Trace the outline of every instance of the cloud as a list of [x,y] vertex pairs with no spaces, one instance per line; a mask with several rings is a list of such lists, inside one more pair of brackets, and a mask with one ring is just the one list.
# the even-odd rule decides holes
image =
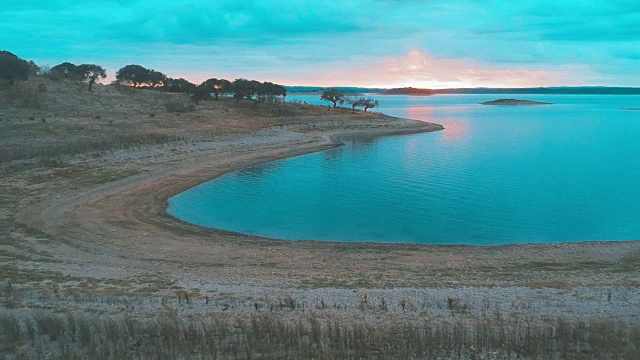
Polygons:
[[344,6],[340,9],[333,7],[318,6],[317,2],[302,0],[289,5],[277,4],[272,1],[230,1],[148,2],[141,4],[139,8],[122,11],[120,16],[111,20],[104,28],[105,34],[113,38],[137,42],[211,45],[215,44],[244,43],[256,46],[263,46],[278,42],[290,42],[305,36],[336,36],[336,34],[359,31],[361,26],[358,21],[344,16],[344,11],[350,11],[349,6]]
[[[166,1],[144,0],[47,0],[4,0],[0,12],[0,46],[39,63],[54,64],[64,61],[101,63],[115,71],[119,66],[135,62],[166,72],[225,75],[240,74],[246,77],[311,78],[315,70],[339,74],[341,69],[357,69],[364,64],[374,64],[417,50],[428,55],[428,62],[437,63],[439,58],[454,61],[447,69],[459,69],[461,73],[444,72],[453,80],[440,82],[491,84],[494,79],[519,79],[510,82],[544,83],[556,79],[575,66],[583,66],[590,71],[583,76],[596,84],[621,85],[638,85],[640,77],[640,3],[636,0],[601,1],[597,0],[480,1],[468,0],[349,0],[322,2],[304,0],[275,2],[263,0],[184,0]],[[419,82],[430,74],[403,73]],[[389,81],[402,77],[398,74],[387,74]]]
[[[319,71],[320,75],[308,77],[300,80],[304,83],[322,86],[336,86],[355,83],[376,87],[403,86],[425,87],[430,88],[461,87],[523,87],[548,86],[557,84],[561,81],[569,82],[573,74],[568,68],[550,70],[519,68],[506,68],[500,69],[468,59],[435,58],[424,52],[417,50],[412,50],[407,55],[395,57],[387,57],[374,63],[348,68],[326,69]],[[294,79],[285,79],[290,82]]]

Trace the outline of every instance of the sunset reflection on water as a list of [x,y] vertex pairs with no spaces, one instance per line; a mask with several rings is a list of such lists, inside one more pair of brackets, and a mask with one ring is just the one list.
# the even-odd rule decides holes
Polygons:
[[[434,113],[437,111],[448,111],[448,108],[434,107],[407,107],[407,117],[411,119],[419,120],[442,124],[445,128],[440,138],[445,141],[455,141],[469,136],[470,129],[468,124],[469,123],[460,119],[448,117],[448,118],[436,118]],[[465,109],[462,107],[455,109],[459,112]]]

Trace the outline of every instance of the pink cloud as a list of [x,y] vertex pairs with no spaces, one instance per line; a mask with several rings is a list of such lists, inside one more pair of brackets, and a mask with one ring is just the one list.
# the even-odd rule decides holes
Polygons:
[[482,87],[524,87],[549,86],[561,84],[568,85],[573,77],[570,70],[566,67],[550,70],[519,68],[498,68],[468,59],[453,59],[435,58],[422,51],[414,50],[403,56],[383,58],[379,61],[372,62],[355,66],[339,67],[334,65],[329,68],[312,72],[313,75],[302,76],[295,79],[283,79],[283,83],[290,84],[329,86],[349,85],[379,87],[403,87],[407,86],[429,88]]

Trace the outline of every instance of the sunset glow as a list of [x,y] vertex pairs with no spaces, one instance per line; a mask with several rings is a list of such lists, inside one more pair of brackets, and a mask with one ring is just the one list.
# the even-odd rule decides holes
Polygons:
[[[267,1],[206,1],[200,0],[161,2],[146,0],[127,2],[113,0],[76,2],[27,0],[6,2],[0,12],[5,20],[0,25],[0,44],[25,58],[44,64],[54,65],[63,61],[99,63],[107,68],[110,81],[116,69],[132,62],[195,82],[213,77],[232,79],[241,77],[292,85],[321,86],[416,87],[437,88],[460,87],[515,87],[581,85],[637,86],[640,75],[640,38],[636,26],[640,21],[640,11],[634,1],[592,1],[480,2],[464,0],[416,2],[369,0],[340,2],[340,6],[322,6],[310,1],[286,1],[276,6]],[[36,26],[30,25],[34,18],[39,19]]]

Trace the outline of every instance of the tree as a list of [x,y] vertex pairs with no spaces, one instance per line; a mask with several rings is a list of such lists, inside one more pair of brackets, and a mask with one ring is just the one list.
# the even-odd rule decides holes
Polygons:
[[379,101],[371,98],[362,98],[360,102],[359,101],[359,106],[361,106],[364,108],[364,112],[367,112],[367,109],[372,108],[378,107],[379,105]]
[[135,65],[131,64],[123,67],[116,72],[116,80],[121,84],[126,85],[130,85],[136,87],[144,84],[149,81],[149,70],[139,65]]
[[234,93],[234,98],[238,101],[244,98],[251,100],[256,93],[257,88],[260,83],[256,81],[252,80],[242,79],[236,79],[232,84],[232,89]]
[[144,86],[156,88],[165,86],[168,79],[166,75],[160,72],[137,65],[128,65],[120,69],[116,74],[116,80],[121,84],[137,87]]
[[107,75],[105,69],[98,65],[94,64],[80,64],[75,70],[79,77],[81,77],[83,81],[87,81],[89,84],[88,91],[91,92],[94,84],[101,79],[105,79]]
[[185,79],[181,78],[177,79],[167,78],[164,84],[164,90],[168,92],[179,93],[192,94],[196,91],[197,86]]
[[333,103],[333,107],[336,107],[338,103],[342,104],[344,102],[345,96],[342,92],[335,89],[328,89],[330,90],[325,90],[321,96],[321,100],[331,102]]
[[148,79],[147,84],[151,87],[156,88],[162,86],[166,83],[168,79],[166,75],[158,71],[152,70],[154,69],[149,69],[148,72]]
[[205,81],[200,85],[207,89],[210,93],[214,93],[215,99],[218,100],[219,94],[222,93],[226,93],[232,90],[232,84],[228,80],[212,78]]
[[358,105],[359,107],[359,104],[360,98],[351,96],[352,97],[346,97],[344,100],[344,102],[352,106],[352,109],[355,110]]
[[209,88],[203,83],[195,88],[191,97],[192,101],[197,104],[198,103],[202,100],[206,100],[210,99],[211,95]]
[[24,60],[12,53],[7,51],[0,51],[0,79],[8,81],[11,85],[17,80],[26,80],[33,72],[35,63]]
[[379,106],[379,101],[371,98],[357,97],[348,97],[344,100],[347,104],[351,105],[354,110],[358,107],[363,107],[365,112],[370,108],[374,108]]
[[78,76],[77,67],[76,65],[68,62],[64,62],[53,67],[49,71],[50,75],[53,80],[63,79],[72,80],[84,80]]
[[281,96],[285,98],[287,94],[287,90],[283,86],[269,82],[262,83],[258,83],[256,88],[257,102],[263,102],[267,101],[272,102],[278,97]]
[[287,95],[287,90],[284,86],[277,84],[270,83],[270,95],[275,96],[282,96],[283,100],[283,102]]

